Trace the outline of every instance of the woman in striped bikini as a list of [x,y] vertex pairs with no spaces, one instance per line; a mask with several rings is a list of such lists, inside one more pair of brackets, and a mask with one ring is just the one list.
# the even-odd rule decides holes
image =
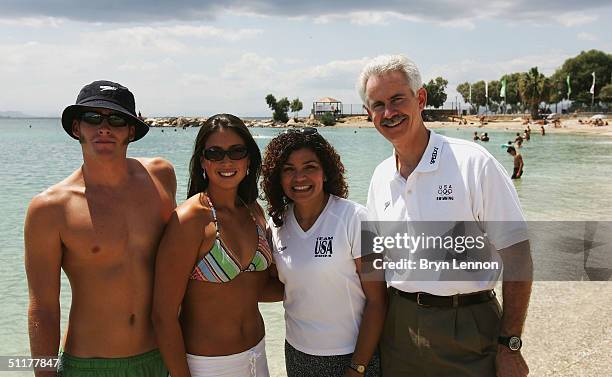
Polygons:
[[191,162],[188,199],[176,209],[166,229],[157,255],[153,310],[153,322],[160,350],[169,372],[173,377],[190,376],[222,377],[268,376],[264,338],[264,323],[257,304],[258,297],[269,278],[268,268],[273,260],[265,234],[265,220],[262,210],[256,201],[258,194],[257,184],[261,168],[261,156],[258,146],[242,121],[233,115],[219,114],[208,119],[198,133]]

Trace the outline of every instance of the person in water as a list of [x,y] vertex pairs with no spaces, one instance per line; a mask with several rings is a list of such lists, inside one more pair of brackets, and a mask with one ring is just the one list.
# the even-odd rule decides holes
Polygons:
[[514,166],[513,169],[513,173],[511,177],[511,179],[520,179],[523,173],[524,162],[521,154],[517,152],[515,148],[511,146],[510,145],[507,149],[507,153],[509,153],[512,157],[513,155],[513,162]]

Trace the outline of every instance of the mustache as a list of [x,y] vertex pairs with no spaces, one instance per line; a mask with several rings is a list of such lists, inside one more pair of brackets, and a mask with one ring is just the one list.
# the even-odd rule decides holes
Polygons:
[[400,122],[404,120],[407,117],[404,115],[399,115],[400,114],[393,116],[394,117],[388,119],[384,119],[381,121],[381,125],[384,126],[392,125]]

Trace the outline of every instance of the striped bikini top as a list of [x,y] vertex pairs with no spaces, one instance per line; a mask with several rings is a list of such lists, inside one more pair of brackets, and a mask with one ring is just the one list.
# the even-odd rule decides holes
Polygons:
[[216,210],[207,196],[208,203],[212,211],[213,220],[216,228],[216,238],[212,247],[200,261],[196,265],[189,279],[215,283],[223,283],[228,282],[237,277],[240,273],[250,271],[262,271],[266,270],[273,260],[271,250],[264,231],[257,221],[253,213],[249,210],[251,217],[255,223],[258,236],[258,242],[256,252],[248,266],[242,267],[238,258],[225,244],[220,237],[219,225],[216,214]]

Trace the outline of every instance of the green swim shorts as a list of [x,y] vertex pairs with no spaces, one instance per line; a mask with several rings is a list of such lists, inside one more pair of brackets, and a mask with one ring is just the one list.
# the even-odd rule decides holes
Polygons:
[[156,349],[136,356],[121,358],[81,358],[72,356],[64,352],[60,357],[58,369],[59,376],[64,377],[134,377],[138,376],[147,377],[168,377],[168,372],[163,362],[160,352]]

